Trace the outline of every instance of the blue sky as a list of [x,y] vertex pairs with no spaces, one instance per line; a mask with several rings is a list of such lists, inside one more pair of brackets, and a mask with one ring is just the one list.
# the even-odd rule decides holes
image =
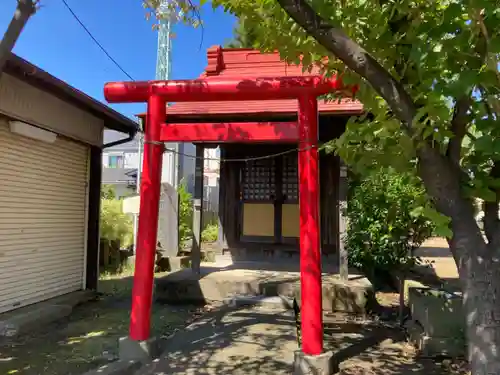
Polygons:
[[[61,0],[41,0],[42,7],[28,23],[16,45],[14,52],[55,76],[99,100],[103,100],[103,84],[108,81],[129,80],[104,54],[94,43],[68,11]],[[152,23],[145,20],[145,13],[140,0],[66,0],[73,10],[97,39],[120,65],[136,80],[145,80],[154,79],[155,72],[157,41],[157,32],[152,30]],[[221,10],[213,11],[209,4],[202,11],[204,26],[203,44],[200,50],[201,30],[182,25],[175,25],[172,58],[172,79],[196,78],[206,67],[206,49],[213,45],[222,44],[232,36],[235,19]],[[0,32],[2,36],[15,10],[17,0],[0,0]],[[111,106],[128,116],[142,111],[144,107],[141,103]]]

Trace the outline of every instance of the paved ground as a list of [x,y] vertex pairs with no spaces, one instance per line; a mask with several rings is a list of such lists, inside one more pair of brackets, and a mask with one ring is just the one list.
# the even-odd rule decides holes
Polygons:
[[[256,374],[290,374],[293,360],[293,352],[298,349],[294,319],[290,312],[271,310],[264,308],[244,308],[236,310],[226,308],[211,313],[184,332],[180,332],[169,341],[164,356],[140,371],[136,375],[184,374],[189,375]],[[341,314],[332,314],[328,325],[325,329],[325,349],[335,352],[335,359],[339,364],[340,374],[351,375],[410,375],[467,374],[466,366],[460,361],[437,361],[418,357],[412,347],[407,344],[404,334],[397,328],[382,324],[376,320],[362,321],[355,321]],[[431,263],[435,273],[440,277],[456,281],[458,277],[455,264],[445,241],[441,239],[430,239],[418,252],[425,262]],[[376,297],[390,310],[397,311],[398,294],[380,293]],[[222,258],[214,268],[229,268],[233,273],[239,268],[230,262],[226,264]],[[244,267],[250,274],[249,267]]]
[[449,249],[447,242],[441,238],[431,238],[423,244],[421,248],[416,251],[416,255],[420,257],[424,263],[429,264],[432,268],[434,273],[442,280],[452,288],[460,288],[456,264]]
[[[179,332],[170,339],[162,357],[139,371],[135,375],[220,375],[224,374],[247,375],[290,375],[292,366],[294,351],[299,348],[296,339],[295,322],[291,312],[260,307],[234,309],[226,307],[208,314],[184,331]],[[328,317],[329,322],[325,330],[325,347],[335,353],[335,359],[340,365],[340,373],[352,375],[381,374],[388,375],[411,375],[465,374],[463,369],[451,370],[454,364],[415,357],[415,351],[407,344],[402,331],[373,320],[356,320],[341,314],[333,314]]]
[[187,375],[198,374],[214,375],[229,374],[244,374],[248,375],[257,374],[290,374],[290,370],[293,359],[293,354],[297,347],[293,318],[288,312],[259,308],[232,309],[228,308],[222,308],[195,323],[183,332],[179,332],[167,344],[164,356],[138,373],[143,375],[158,374],[183,374]]

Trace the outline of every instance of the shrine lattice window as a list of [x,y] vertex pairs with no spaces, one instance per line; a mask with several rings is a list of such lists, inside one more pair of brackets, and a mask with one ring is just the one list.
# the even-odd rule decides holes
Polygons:
[[274,158],[268,158],[270,159],[265,159],[250,161],[246,162],[243,171],[242,181],[243,183],[242,196],[244,201],[269,201],[273,200],[276,193],[275,182],[275,168],[276,164]]
[[283,174],[282,193],[284,197],[286,197],[285,201],[291,203],[298,202],[299,197],[298,192],[298,161],[297,154],[288,154],[283,156]]

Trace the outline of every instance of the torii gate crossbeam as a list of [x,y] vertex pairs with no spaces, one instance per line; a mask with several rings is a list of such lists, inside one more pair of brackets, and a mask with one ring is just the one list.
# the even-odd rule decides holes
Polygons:
[[[147,102],[147,113],[143,165],[141,181],[139,222],[130,325],[130,339],[140,341],[148,339],[150,334],[150,323],[159,204],[162,156],[164,149],[161,129],[166,123],[166,103],[185,101],[228,101],[253,100],[298,99],[298,109],[299,154],[298,163],[299,174],[300,252],[302,350],[305,355],[320,355],[323,351],[321,267],[319,201],[318,138],[318,116],[317,97],[333,91],[345,89],[339,79],[316,76],[300,77],[252,78],[238,77],[202,79],[187,81],[116,82],[106,84],[104,90],[106,100],[111,103]],[[188,141],[197,142],[194,137]]]

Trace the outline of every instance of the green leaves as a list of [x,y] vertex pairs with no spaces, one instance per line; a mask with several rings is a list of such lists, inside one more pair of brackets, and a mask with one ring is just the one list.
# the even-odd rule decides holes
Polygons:
[[[389,166],[398,171],[416,174],[418,155],[423,146],[435,148],[445,158],[449,158],[450,142],[458,142],[461,151],[449,163],[458,169],[456,178],[461,180],[464,195],[492,199],[492,183],[488,178],[488,172],[500,153],[500,75],[499,71],[500,39],[500,9],[497,1],[481,0],[470,1],[458,0],[417,1],[403,0],[378,1],[368,0],[306,0],[322,18],[342,31],[369,52],[371,56],[400,83],[411,98],[418,112],[410,130],[393,116],[398,110],[388,106],[365,80],[347,69],[321,45],[305,33],[281,8],[276,0],[213,0],[214,5],[222,5],[237,16],[244,17],[246,29],[256,36],[255,46],[264,51],[278,50],[283,59],[297,63],[302,53],[306,65],[319,63],[325,56],[329,58],[323,73],[328,76],[341,72],[348,81],[360,85],[357,97],[371,116],[361,119],[351,119],[343,135],[329,144],[328,148],[338,153],[353,170],[363,174]],[[449,222],[425,205],[425,210],[420,214],[437,223],[439,234],[450,235]],[[457,120],[455,106],[458,99],[472,99],[471,107]],[[468,178],[462,178],[461,172],[465,173]]]
[[433,223],[434,227],[434,234],[438,236],[443,237],[450,238],[453,234],[450,228],[450,218],[440,213],[427,202],[425,205],[415,207],[410,213],[411,216],[417,219],[425,218]]
[[400,173],[391,168],[380,168],[358,179],[350,181],[350,198],[346,212],[349,224],[346,239],[350,263],[354,266],[366,271],[375,269],[386,271],[412,266],[416,260],[412,254],[412,250],[419,247],[422,242],[433,233],[433,222],[426,215],[427,198],[419,180],[409,173]]
[[185,182],[181,182],[178,188],[179,200],[179,241],[182,246],[192,235],[192,219],[193,211],[192,198],[191,194],[187,191],[187,187]]
[[108,242],[120,241],[122,246],[126,247],[130,245],[132,241],[133,231],[133,227],[131,219],[128,215],[123,213],[122,207],[123,201],[112,198],[102,198],[101,201],[100,226],[100,232],[101,240],[104,240]]

